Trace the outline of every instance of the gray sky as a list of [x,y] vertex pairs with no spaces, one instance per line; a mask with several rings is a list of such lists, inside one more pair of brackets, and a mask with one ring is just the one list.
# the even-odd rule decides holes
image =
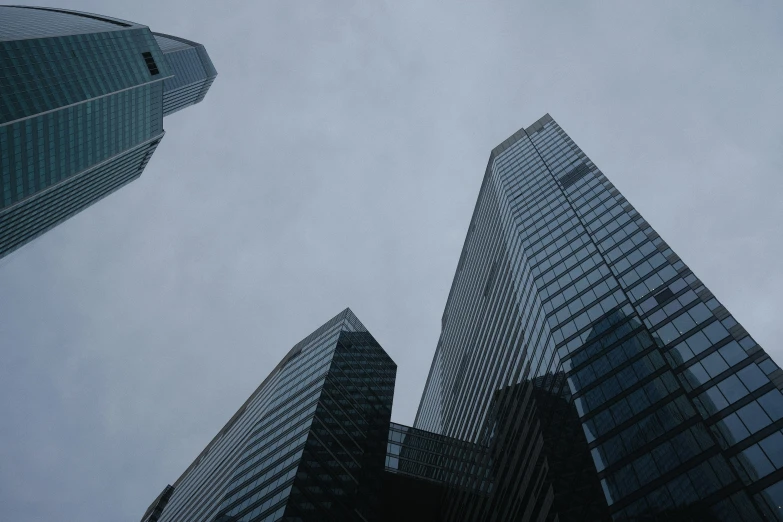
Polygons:
[[303,1],[73,0],[55,5],[119,17],[204,43],[220,74],[203,103],[165,119],[167,135],[141,178],[0,263],[0,498],[4,518],[16,521],[137,521],[161,488],[178,477],[292,345],[349,305],[399,365],[393,420],[412,423],[439,333],[440,319],[491,147],[548,111],[777,361],[783,363],[782,255],[783,113],[783,4],[779,2],[555,2]]

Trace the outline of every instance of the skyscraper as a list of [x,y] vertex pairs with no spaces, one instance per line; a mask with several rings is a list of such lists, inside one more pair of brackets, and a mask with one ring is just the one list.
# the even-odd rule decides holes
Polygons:
[[164,134],[162,117],[202,100],[217,73],[202,45],[172,36],[152,33],[148,27],[108,17],[59,9],[0,5],[0,257],[4,256],[141,175]]
[[381,484],[390,421],[396,366],[352,312],[346,309],[294,346],[173,486],[167,486],[147,511],[142,521],[274,521],[285,517],[289,520],[376,520],[380,509]]
[[441,323],[441,334],[413,428],[389,422],[396,366],[348,309],[294,347],[175,484],[164,488],[144,515],[143,522],[184,520],[209,522],[310,521],[547,521],[551,522],[640,521],[742,521],[783,520],[783,372],[563,131],[548,114],[492,151]]
[[[520,130],[492,151],[442,319],[442,330],[414,427],[474,443],[505,447],[505,463],[534,473],[507,473],[510,483],[472,506],[464,519],[495,520],[600,520],[610,516],[615,520],[780,520],[783,501],[783,372],[548,114],[529,127]],[[556,456],[575,451],[581,463],[556,462]],[[519,422],[509,428],[509,418],[496,412],[510,411]],[[590,474],[603,495],[590,494]],[[521,497],[517,506],[501,496],[511,494]],[[564,474],[584,478],[565,482]]]

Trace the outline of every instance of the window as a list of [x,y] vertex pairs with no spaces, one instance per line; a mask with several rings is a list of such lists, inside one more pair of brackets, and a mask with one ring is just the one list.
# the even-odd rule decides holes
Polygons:
[[775,371],[777,368],[776,364],[770,359],[766,359],[757,364],[764,372],[764,373],[768,375]]
[[662,304],[672,297],[673,297],[674,293],[668,288],[667,288],[657,293],[654,297],[658,304]]
[[742,460],[751,477],[751,480],[756,480],[767,475],[772,472],[774,468],[758,445],[756,444],[742,452],[743,460]]
[[722,324],[728,329],[729,329],[738,324],[736,320],[733,317],[729,316],[722,321]]
[[710,415],[716,413],[727,406],[728,406],[728,403],[724,397],[716,387],[712,387],[703,393],[700,397],[700,401],[706,410]]
[[737,414],[751,433],[755,433],[770,424],[771,421],[758,403],[754,401],[745,406],[737,411]]
[[704,367],[711,377],[717,376],[728,368],[728,366],[722,358],[719,353],[715,352],[703,359],[701,362]]
[[590,172],[590,168],[584,163],[581,163],[564,175],[559,178],[560,183],[563,189],[566,189],[574,184]]
[[[723,394],[730,403],[733,403],[745,396],[748,392],[744,385],[739,380],[735,375],[731,375],[718,384],[717,387]],[[715,401],[717,406],[721,399],[717,398],[714,393],[709,393],[709,397]],[[714,389],[714,387],[707,391],[709,392]]]
[[728,336],[728,331],[718,322],[714,322],[707,326],[703,331],[713,344]]
[[159,71],[152,55],[150,52],[143,52],[142,55],[144,59],[150,73],[152,76],[159,74]]
[[726,439],[728,445],[732,445],[748,436],[749,432],[739,419],[736,413],[733,413],[717,423],[718,428],[720,429]]
[[776,421],[783,417],[783,398],[779,390],[774,389],[758,399],[759,403],[768,415],[775,421]]
[[751,364],[736,373],[738,376],[751,392],[766,384],[769,380],[763,373],[756,364]]
[[721,348],[720,348],[719,352],[730,367],[742,360],[745,359],[746,355],[745,353],[735,341],[731,341],[730,343]]

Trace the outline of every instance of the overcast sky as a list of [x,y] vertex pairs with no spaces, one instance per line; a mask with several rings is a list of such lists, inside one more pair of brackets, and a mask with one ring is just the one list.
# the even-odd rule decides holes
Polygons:
[[220,73],[204,102],[165,119],[166,136],[141,178],[0,262],[0,503],[4,519],[16,521],[137,521],[165,484],[172,484],[293,344],[349,305],[399,365],[393,420],[412,424],[439,333],[440,319],[491,148],[548,111],[773,357],[783,363],[783,294],[782,173],[783,2],[587,2],[308,1],[74,0],[56,6],[116,16],[203,43]]

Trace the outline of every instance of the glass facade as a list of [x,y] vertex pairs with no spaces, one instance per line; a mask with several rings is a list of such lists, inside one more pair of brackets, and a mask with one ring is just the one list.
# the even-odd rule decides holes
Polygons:
[[331,520],[377,520],[396,371],[397,367],[350,310],[346,309],[295,346],[174,485],[174,493],[159,518],[160,522],[186,520],[259,522],[284,519],[306,521]]
[[71,177],[16,204],[0,211],[0,253],[8,253],[47,231],[55,225],[72,216],[140,176],[160,141],[161,135],[128,150]]
[[[178,58],[170,64],[167,58],[178,54],[165,53],[147,27],[105,17],[56,9],[0,6],[0,258],[140,175],[163,136],[163,118],[171,104],[168,85],[178,82],[199,87],[198,92],[183,102],[180,94],[175,95],[180,108],[202,100],[216,73],[202,45],[190,43],[192,58]],[[197,82],[191,61],[197,63],[204,78]]]
[[408,475],[417,478],[482,491],[486,491],[486,468],[477,465],[485,462],[488,458],[486,450],[483,446],[398,424],[392,423],[389,428],[386,458],[386,472]]
[[440,338],[413,428],[389,422],[396,366],[348,309],[296,345],[175,485],[153,502],[146,515],[164,521],[358,520],[367,521],[746,521],[783,520],[783,372],[564,132],[548,114],[493,149],[444,313]]
[[[463,518],[481,520],[502,510],[508,521],[522,518],[572,520],[780,520],[783,428],[782,371],[565,133],[548,114],[528,128],[521,130],[493,150],[442,320],[442,331],[414,427],[482,445],[507,459],[517,451],[528,453],[524,465],[536,478],[530,481],[523,473],[495,477],[488,497]],[[499,438],[507,411],[522,430],[538,435]]]
[[143,27],[136,24],[117,19],[69,10],[39,7],[21,6],[0,6],[0,19],[4,20],[0,27],[0,41],[19,40],[34,38],[40,38],[108,31],[120,28],[137,27]]
[[164,80],[163,113],[166,116],[203,100],[217,73],[203,45],[176,37],[158,33],[154,33],[155,39],[164,53],[167,65],[171,68],[174,77]]

